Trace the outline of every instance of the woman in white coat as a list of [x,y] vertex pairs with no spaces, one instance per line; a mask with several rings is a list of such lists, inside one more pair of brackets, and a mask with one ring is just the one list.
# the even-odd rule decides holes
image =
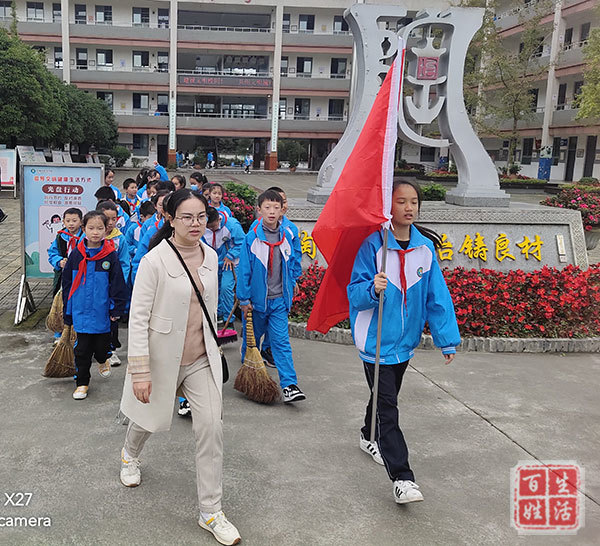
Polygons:
[[121,457],[120,481],[129,488],[139,485],[141,478],[139,458],[141,450],[151,433],[170,429],[176,393],[180,393],[189,401],[192,411],[193,427],[196,443],[196,468],[200,516],[198,522],[201,527],[211,532],[219,542],[226,545],[237,544],[241,539],[237,529],[227,519],[221,509],[223,444],[222,433],[222,368],[220,352],[192,285],[178,257],[167,241],[172,242],[181,255],[202,295],[211,319],[215,325],[218,297],[218,260],[215,251],[200,240],[206,229],[208,202],[199,192],[181,188],[169,196],[164,205],[166,222],[153,239],[149,251],[141,261],[133,289],[129,322],[128,367],[120,409],[130,420]]

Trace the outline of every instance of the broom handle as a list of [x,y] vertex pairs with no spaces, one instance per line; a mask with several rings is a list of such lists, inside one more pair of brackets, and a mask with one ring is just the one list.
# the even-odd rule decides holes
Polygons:
[[246,319],[246,340],[247,348],[256,348],[256,342],[253,327],[252,311],[248,311]]
[[233,269],[232,267],[232,271],[234,279],[234,299],[235,301],[230,313],[224,325],[221,330],[222,331],[226,330],[230,323],[232,317],[239,303],[239,301],[235,295],[236,291],[237,283],[237,278],[234,267]]

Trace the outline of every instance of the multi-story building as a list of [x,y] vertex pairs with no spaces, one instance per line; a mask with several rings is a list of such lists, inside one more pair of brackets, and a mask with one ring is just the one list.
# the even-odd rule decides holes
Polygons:
[[[350,104],[353,40],[342,14],[355,0],[233,0],[197,1],[99,0],[106,4],[16,0],[19,33],[23,40],[45,50],[48,66],[58,77],[98,96],[111,106],[119,125],[119,142],[129,147],[134,156],[167,164],[169,150],[195,150],[199,136],[253,138],[255,163],[262,161],[267,168],[276,167],[276,141],[285,138],[306,139],[310,142],[310,168],[317,169],[345,130]],[[555,151],[551,179],[576,179],[585,175],[600,176],[600,153],[595,155],[600,126],[576,120],[572,101],[583,81],[582,48],[594,23],[594,0],[559,0],[543,21],[549,30],[540,53],[540,62],[548,62],[550,69],[539,84],[535,118],[519,126],[518,159],[525,175],[536,176],[539,146],[550,144]],[[534,0],[524,1],[518,13],[512,0],[496,14],[500,31],[508,46],[518,48],[522,17]],[[406,145],[403,149],[404,159],[434,165],[438,160],[439,150]],[[483,137],[484,144],[499,166],[507,152],[508,141]],[[0,0],[0,22],[10,24],[10,0]],[[424,6],[414,0],[403,3],[411,16]],[[442,8],[451,4],[446,0],[433,0],[425,7]],[[393,0],[377,0],[382,4],[398,4]]]

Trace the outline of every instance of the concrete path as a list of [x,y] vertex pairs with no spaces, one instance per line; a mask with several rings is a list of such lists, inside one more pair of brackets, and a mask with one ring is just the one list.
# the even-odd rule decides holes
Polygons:
[[[224,388],[225,464],[224,473],[224,508],[248,545],[378,545],[597,544],[600,533],[600,424],[600,358],[596,355],[575,356],[539,355],[461,354],[453,364],[445,367],[438,352],[419,351],[408,371],[400,398],[401,421],[411,452],[411,462],[426,502],[401,507],[395,504],[386,471],[358,449],[358,435],[368,392],[355,348],[292,339],[298,373],[309,400],[292,406],[261,406],[248,401],[228,384]],[[29,507],[0,507],[0,516],[52,517],[51,528],[0,528],[0,544],[12,545],[72,544],[77,545],[212,545],[217,543],[196,525],[196,500],[192,434],[189,420],[174,417],[172,431],[151,437],[142,456],[143,485],[128,490],[118,483],[119,453],[126,428],[115,422],[126,367],[116,368],[110,380],[101,379],[94,369],[88,400],[72,401],[73,381],[43,379],[40,374],[50,350],[50,334],[40,330],[26,333],[0,333],[0,412],[2,419],[0,462],[0,482],[3,492],[33,493]],[[586,470],[585,528],[572,537],[519,537],[510,525],[510,470],[519,460],[576,460]],[[238,343],[226,347],[233,377],[239,366]]]

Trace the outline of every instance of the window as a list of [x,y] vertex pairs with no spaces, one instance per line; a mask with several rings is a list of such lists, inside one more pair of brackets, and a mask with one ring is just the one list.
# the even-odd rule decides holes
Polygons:
[[333,31],[334,34],[343,34],[348,33],[349,30],[348,25],[344,18],[340,15],[334,16]]
[[572,28],[568,28],[565,30],[564,41],[564,45],[565,49],[569,49],[572,43],[573,33],[573,28],[571,27]]
[[96,24],[101,24],[112,25],[112,6],[102,6],[96,5]]
[[346,77],[347,60],[344,58],[332,58],[331,61],[330,77],[333,78],[342,79]]
[[108,49],[97,49],[96,62],[98,69],[102,70],[103,69],[111,69],[113,65],[113,51]]
[[63,56],[62,47],[54,47],[54,68],[58,69],[62,69],[63,67]]
[[97,98],[100,100],[104,101],[110,109],[112,112],[113,108],[113,93],[111,92],[98,91],[97,94]]
[[140,8],[132,7],[132,22],[133,26],[149,26],[149,8]]
[[566,99],[566,91],[567,85],[568,84],[564,83],[559,85],[558,93],[557,106],[556,110],[564,110]]
[[530,165],[532,158],[534,138],[523,138],[523,149],[522,153],[521,162],[524,165]]
[[297,64],[296,69],[297,77],[311,77],[312,71],[312,58],[306,57],[297,57]]
[[148,156],[148,135],[133,134],[133,155],[142,156]]
[[284,13],[283,16],[282,29],[283,33],[289,33],[290,31],[290,27],[291,17],[289,13]]
[[435,160],[435,148],[431,147],[421,147],[420,150],[420,161],[423,162],[434,162]]
[[591,24],[592,23],[588,22],[581,25],[580,34],[580,42],[586,42],[588,39],[590,32],[590,28]]
[[133,107],[134,113],[147,113],[149,108],[149,95],[146,93],[133,93]]
[[299,32],[304,33],[314,33],[314,15],[299,15]]
[[342,120],[343,118],[344,103],[344,99],[329,99],[328,118],[330,120]]
[[287,76],[288,74],[289,63],[289,59],[287,56],[281,58],[281,64],[280,75],[283,76]]
[[158,71],[163,72],[168,72],[169,66],[169,52],[167,52],[162,51],[157,52],[157,67]]
[[285,120],[286,119],[287,109],[287,100],[286,98],[282,98],[281,100],[280,98],[279,109],[279,119]]
[[33,21],[44,22],[44,7],[43,2],[27,2],[27,21]]
[[[575,83],[574,81],[573,97],[574,101],[576,101],[581,93],[581,89],[584,83],[584,81],[576,81]],[[576,105],[575,103],[574,107],[578,107],[577,103]]]
[[87,22],[87,9],[85,4],[75,4],[74,8],[75,14],[75,24],[86,24]]
[[529,93],[531,96],[531,108],[533,112],[537,111],[538,98],[539,92],[539,88],[529,89]]
[[158,28],[168,28],[169,26],[169,9],[167,8],[158,8]]
[[86,48],[76,48],[76,69],[87,70],[88,64],[88,56]]
[[161,93],[157,94],[157,112],[166,114],[168,113],[169,97],[169,95],[165,93]]
[[299,99],[295,99],[294,112],[294,119],[299,120],[308,120],[310,116],[310,99]]
[[552,159],[552,165],[556,167],[559,163],[560,155],[560,146],[561,138],[559,137],[555,137],[553,138]]
[[59,3],[53,3],[52,6],[52,12],[53,22],[61,22],[62,18],[61,13],[61,4]]
[[140,70],[149,67],[149,51],[133,51],[132,54],[133,59],[132,64],[134,70]]
[[10,19],[11,17],[11,1],[9,0],[4,0],[0,1],[0,20],[5,19]]

